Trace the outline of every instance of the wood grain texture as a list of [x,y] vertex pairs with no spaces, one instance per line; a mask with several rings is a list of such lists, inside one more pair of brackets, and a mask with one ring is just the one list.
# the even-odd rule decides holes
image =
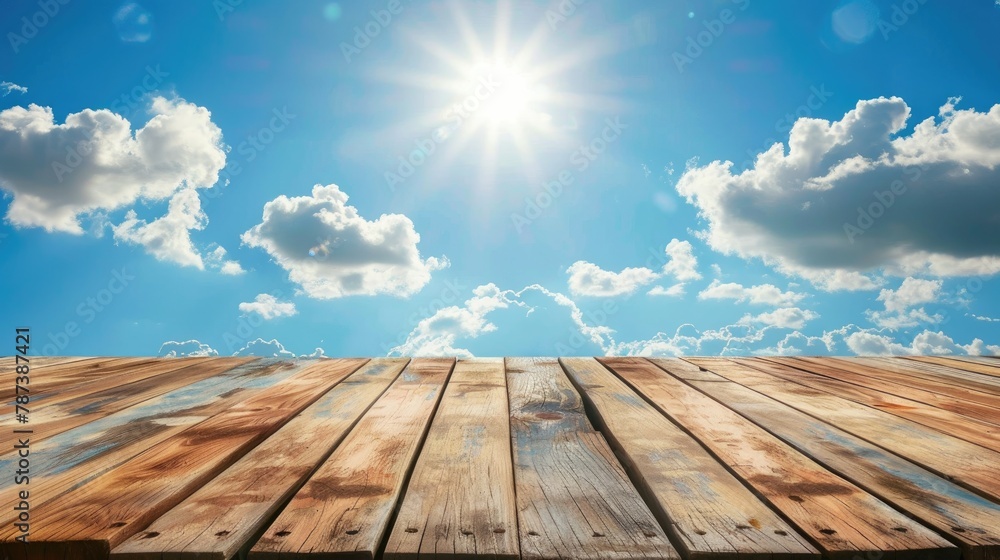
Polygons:
[[973,490],[998,499],[1000,494],[1000,453],[944,434],[908,420],[795,383],[791,383],[754,368],[728,360],[713,358],[691,358],[691,362],[701,365],[733,381],[765,393],[769,396],[902,456],[932,471],[945,476]]
[[821,366],[802,365],[798,362],[791,360],[767,359],[734,360],[739,363],[751,363],[759,369],[777,377],[800,384],[913,421],[946,434],[974,443],[995,451],[1000,451],[1000,426],[986,421],[939,409],[916,401],[894,396],[887,393],[861,387],[846,382],[805,371],[797,367],[821,369]]
[[160,559],[163,555],[176,559],[225,560],[248,548],[254,538],[263,531],[276,513],[298,490],[310,475],[339,444],[358,419],[399,375],[408,360],[383,358],[372,360],[353,373],[218,476],[143,530],[112,550],[111,557],[117,559]]
[[940,365],[908,360],[894,360],[887,358],[847,358],[841,360],[847,360],[870,366],[875,369],[898,372],[913,378],[919,378],[943,386],[973,391],[972,396],[977,393],[991,395],[990,403],[995,405],[1000,395],[1000,378],[993,377],[960,370]]
[[384,552],[385,560],[449,558],[466,558],[477,555],[498,559],[519,559],[506,384],[502,359],[472,359],[458,361],[434,418],[416,463]]
[[[226,371],[215,377],[192,384],[67,431],[32,445],[32,465],[34,472],[30,483],[33,503],[37,505],[71,491],[132,458],[160,442],[250,397],[270,390],[295,373],[292,364],[273,359],[262,359]],[[15,452],[0,456],[0,468],[13,470],[18,458]],[[3,530],[14,518],[14,512],[0,512],[0,539],[4,538]],[[0,478],[0,492],[14,492],[12,478]]]
[[[80,360],[76,360],[40,368],[36,373],[32,367],[32,372],[29,387],[34,398],[58,392],[60,388],[79,385],[127,373],[130,367],[142,364],[149,364],[155,362],[155,358],[87,358]],[[14,398],[16,390],[13,383],[9,383],[0,388],[0,397],[5,401]],[[183,358],[180,360],[195,360],[198,358]]]
[[[746,386],[733,382],[713,372],[733,366],[725,361],[718,361],[716,366],[705,363],[704,379],[686,381],[692,386],[755,423],[828,468],[943,534],[962,549],[964,559],[991,560],[1000,559],[1000,506],[890,452]],[[695,358],[691,362],[704,363]],[[706,376],[716,375],[715,380]]]
[[[255,358],[230,357],[209,359],[205,358],[188,361],[162,360],[130,367],[125,380],[118,376],[113,376],[78,385],[66,386],[40,400],[31,414],[32,441],[37,442],[51,436],[82,425],[170,391],[211,377],[249,362]],[[8,449],[15,440],[15,434],[2,426],[16,426],[16,420],[12,416],[0,422],[0,449]]]
[[797,357],[795,358],[767,358],[771,361],[799,368],[834,379],[915,401],[931,406],[995,425],[1000,426],[1000,409],[969,402],[958,398],[895,382],[845,369],[841,363],[825,359],[805,358]]
[[104,558],[116,546],[179,503],[316,400],[342,379],[363,365],[367,360],[297,361],[296,373],[283,381],[280,391],[258,394],[168,439],[73,491],[35,507],[31,518],[36,527],[29,543],[0,542],[0,552],[15,560],[41,559]]
[[997,360],[983,362],[978,359],[958,356],[954,357],[920,356],[907,356],[906,359],[916,361],[944,366],[965,371],[993,377],[1000,377],[1000,362],[994,363]]
[[649,361],[636,358],[602,358],[604,363],[637,391],[643,394],[664,413],[689,432],[813,541],[827,558],[843,558],[886,552],[898,558],[957,558],[959,551],[948,542],[848,481],[834,474],[763,429],[665,372]]
[[588,405],[594,419],[623,463],[630,468],[633,482],[645,495],[646,500],[664,528],[668,530],[682,555],[689,557],[735,558],[818,558],[819,554],[808,541],[756,497],[697,442],[660,413],[596,360],[589,358],[561,358],[560,362]]
[[250,559],[333,558],[374,559],[388,529],[392,514],[402,492],[403,483],[413,464],[419,444],[423,439],[454,363],[453,359],[418,359],[414,360],[364,416],[341,445],[308,480],[249,552]]
[[527,560],[555,560],[569,558],[584,560],[628,560],[680,558],[600,433],[596,432],[586,416],[582,400],[555,359],[507,358],[506,364],[510,409],[521,558]]

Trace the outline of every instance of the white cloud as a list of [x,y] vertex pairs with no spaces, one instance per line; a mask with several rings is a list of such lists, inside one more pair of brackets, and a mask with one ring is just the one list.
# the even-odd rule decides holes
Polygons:
[[16,92],[21,94],[25,94],[28,90],[27,88],[8,81],[0,82],[0,92],[2,92],[2,97],[5,97],[11,93]]
[[977,320],[987,322],[1000,322],[1000,318],[994,318],[986,316],[982,316],[974,314],[971,314],[972,317]]
[[416,293],[430,280],[431,272],[449,266],[446,258],[421,258],[417,246],[420,239],[408,217],[400,214],[384,214],[371,222],[362,218],[354,207],[347,204],[348,196],[335,185],[315,185],[310,196],[290,197],[282,195],[264,205],[262,222],[243,234],[242,239],[248,246],[263,248],[288,272],[291,280],[301,285],[306,294],[316,299],[331,299],[345,296],[387,294],[405,297]]
[[1000,139],[1000,104],[985,112],[955,109],[955,99],[942,106],[938,120],[932,117],[917,124],[910,135],[901,134],[911,111],[901,98],[862,100],[838,122],[803,117],[792,126],[787,154],[781,142],[759,155],[753,168],[734,175],[731,162],[714,162],[705,166],[690,165],[678,182],[676,190],[697,208],[709,227],[701,236],[715,250],[747,259],[758,258],[786,273],[800,275],[825,290],[857,290],[877,288],[879,275],[910,276],[921,273],[936,276],[987,275],[1000,271],[1000,236],[996,235],[995,210],[1000,204]]
[[673,285],[668,288],[665,288],[661,286],[656,286],[647,292],[647,295],[654,296],[679,297],[683,296],[685,293],[685,283],[681,282]]
[[304,354],[299,357],[302,358],[307,358],[314,359],[323,358],[327,357],[323,348],[317,347],[312,353],[308,354]]
[[626,268],[619,273],[604,270],[594,264],[584,261],[576,261],[566,271],[569,276],[568,284],[571,293],[578,296],[611,297],[632,294],[639,288],[656,280],[660,275],[652,270],[645,268]]
[[205,357],[218,356],[218,352],[207,344],[203,344],[196,340],[182,341],[184,342],[172,341],[168,341],[163,343],[158,353],[158,357]]
[[663,266],[663,272],[674,276],[677,280],[682,282],[701,279],[702,275],[697,271],[697,259],[693,256],[691,243],[687,241],[681,241],[675,238],[668,243],[666,249],[666,253],[670,260]]
[[258,339],[248,342],[246,346],[237,351],[232,355],[237,356],[275,357],[288,359],[295,358],[295,354],[285,349],[282,344],[275,339],[268,341],[258,337]]
[[810,310],[804,310],[797,307],[792,307],[788,308],[779,308],[772,312],[762,313],[755,316],[748,314],[741,318],[738,324],[761,324],[778,328],[795,329],[803,329],[806,323],[819,317],[818,314]]
[[852,352],[859,355],[931,355],[954,354],[985,355],[1000,355],[1000,345],[986,345],[982,340],[977,338],[967,345],[960,345],[944,333],[926,330],[916,336],[909,346],[898,343],[892,337],[869,331],[861,331],[853,333],[846,337],[845,341]]
[[750,304],[782,307],[793,306],[802,300],[806,294],[789,291],[782,291],[774,285],[768,284],[753,286],[748,288],[738,283],[722,283],[716,278],[712,283],[698,294],[698,299],[704,300],[709,299],[730,299],[738,303],[750,302]]
[[193,244],[190,235],[190,230],[202,230],[209,220],[201,208],[199,195],[195,189],[189,188],[176,193],[170,200],[167,215],[148,223],[144,220],[140,220],[134,210],[130,210],[121,224],[113,227],[115,241],[143,245],[146,251],[158,260],[204,269],[203,259]]
[[257,295],[253,302],[241,302],[238,307],[241,312],[245,314],[255,313],[261,316],[265,320],[269,320],[280,317],[287,316],[293,316],[297,314],[297,310],[295,304],[291,302],[281,302],[275,296],[266,293]]
[[16,106],[0,112],[0,188],[14,195],[5,218],[16,227],[40,227],[46,230],[82,235],[80,217],[127,207],[139,200],[157,201],[169,198],[179,191],[190,188],[206,188],[215,184],[226,159],[220,130],[211,120],[209,110],[181,100],[156,97],[151,102],[152,119],[133,133],[129,120],[106,109],[86,110],[68,115],[64,124],[55,124],[53,109],[32,104],[27,108]]
[[226,259],[227,251],[223,247],[213,244],[205,255],[205,262],[210,268],[219,270],[221,274],[235,276],[244,274],[246,272],[238,262],[234,260],[230,260]]
[[922,323],[938,323],[944,319],[940,314],[931,315],[927,313],[923,307],[916,308],[918,305],[937,302],[941,297],[942,280],[926,280],[908,277],[903,280],[898,290],[882,289],[877,300],[883,302],[885,307],[884,311],[870,310],[865,313],[877,326],[893,330],[916,326]]

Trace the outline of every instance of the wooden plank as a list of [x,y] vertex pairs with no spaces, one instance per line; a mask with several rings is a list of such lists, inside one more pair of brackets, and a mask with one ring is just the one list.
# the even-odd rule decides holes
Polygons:
[[297,373],[282,382],[280,391],[259,394],[168,439],[67,494],[33,507],[32,514],[33,529],[28,543],[11,543],[11,530],[4,529],[0,552],[14,559],[47,559],[106,558],[113,548],[179,503],[320,397],[343,378],[363,365],[367,360],[302,360],[296,365]]
[[[129,371],[127,380],[119,376],[113,376],[78,385],[68,386],[34,404],[30,417],[33,443],[51,436],[87,423],[175,389],[216,375],[222,372],[249,362],[255,358],[230,357],[226,358],[202,358],[192,362],[186,361],[161,360],[132,367]],[[9,430],[0,430],[0,449],[9,449],[17,437]],[[12,415],[0,421],[0,426],[17,426],[16,420]]]
[[894,396],[886,393],[853,385],[849,383],[803,370],[796,367],[823,369],[820,365],[800,365],[798,361],[770,359],[757,359],[745,360],[737,359],[733,361],[757,368],[777,377],[797,383],[913,421],[946,434],[974,443],[995,451],[1000,451],[1000,426],[986,421],[935,408],[916,401]]
[[471,359],[457,362],[416,463],[384,552],[385,560],[448,557],[465,558],[474,555],[488,556],[495,559],[518,559],[519,554],[510,442],[508,404],[503,362],[499,359]]
[[[34,400],[43,396],[55,393],[67,386],[72,386],[95,381],[113,375],[120,375],[137,365],[154,362],[156,358],[90,358],[46,367],[37,375],[31,375],[31,380],[29,386]],[[14,398],[16,389],[12,383],[0,388],[0,397],[6,402]],[[189,357],[182,360],[191,360]]]
[[354,424],[402,371],[408,360],[383,358],[370,361],[289,422],[225,471],[144,529],[111,551],[112,559],[158,559],[167,556],[177,560],[188,558],[226,560],[247,549],[254,539],[313,472],[338,445]]
[[933,364],[993,377],[1000,377],[1000,365],[988,362],[986,363],[964,357],[913,356],[907,356],[906,359],[919,362]]
[[945,359],[957,362],[962,362],[966,364],[973,364],[977,368],[969,371],[975,371],[979,373],[996,377],[1000,375],[1000,359],[996,356],[949,356]]
[[[758,391],[718,376],[713,380],[690,380],[685,382],[757,424],[826,467],[938,531],[962,549],[964,559],[1000,560],[1000,506],[884,449],[780,402]],[[722,361],[722,368],[733,366]],[[679,373],[666,368],[679,377]]]
[[897,558],[958,558],[959,552],[953,545],[856,486],[836,475],[766,431],[707,396],[669,375],[649,361],[636,358],[604,358],[600,360],[634,389],[648,398],[656,407],[695,437],[770,504],[808,536],[828,558],[851,558],[856,555],[886,552]]
[[601,434],[594,430],[585,413],[582,400],[555,359],[507,358],[505,362],[509,396],[521,559],[529,560],[555,560],[569,558],[584,560],[632,560],[679,557]]
[[1000,397],[994,394],[941,383],[937,381],[935,377],[915,375],[903,368],[895,366],[895,362],[873,365],[862,362],[856,358],[841,358],[800,358],[811,363],[824,363],[828,365],[902,386],[912,387],[958,399],[962,401],[1000,410]]
[[[801,358],[774,358],[766,358],[774,362],[798,368],[831,378],[922,403],[937,408],[1000,426],[1000,409],[965,401],[961,399],[894,382],[844,369],[841,363],[829,360]],[[885,410],[891,410],[894,406],[887,406]]]
[[421,359],[417,358],[364,416],[339,447],[308,480],[250,551],[249,559],[340,557],[374,559],[388,529],[392,513],[400,497],[405,479],[412,465],[454,364],[454,359]]
[[938,432],[911,421],[795,383],[790,383],[755,369],[728,360],[712,358],[691,358],[691,362],[704,366],[730,380],[747,386],[904,457],[934,472],[945,476],[974,491],[1000,499],[1000,453]]
[[561,358],[560,362],[587,404],[594,422],[601,430],[625,466],[631,470],[631,478],[684,557],[738,558],[818,558],[819,554],[807,540],[750,492],[746,487],[697,442],[644,400],[596,360],[588,358]]
[[1000,378],[993,377],[944,366],[919,361],[885,358],[853,358],[859,361],[877,367],[897,367],[912,376],[918,376],[938,383],[967,388],[1000,397]]
[[[198,382],[57,435],[32,445],[31,467],[33,471],[30,479],[32,502],[38,504],[64,494],[128,460],[158,443],[252,396],[268,390],[294,373],[291,363],[273,359],[263,359],[223,372],[219,376]],[[13,451],[0,457],[0,469],[15,470],[19,456]],[[14,479],[0,477],[0,492],[15,492]],[[0,525],[7,526],[14,520],[14,511],[0,513]]]

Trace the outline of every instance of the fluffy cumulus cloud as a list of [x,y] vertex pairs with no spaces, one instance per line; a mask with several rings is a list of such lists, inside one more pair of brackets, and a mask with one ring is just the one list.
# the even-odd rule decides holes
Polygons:
[[748,303],[756,305],[765,305],[778,307],[785,306],[791,306],[798,303],[804,298],[805,294],[782,290],[773,285],[768,284],[746,287],[738,283],[722,283],[717,278],[697,295],[700,300],[718,299],[726,299],[733,300],[737,303]]
[[235,276],[244,274],[246,272],[238,262],[227,258],[227,252],[225,248],[217,245],[212,245],[205,255],[204,261],[206,265],[213,269],[219,270],[222,274]]
[[258,294],[253,302],[243,302],[238,305],[239,309],[242,313],[247,314],[255,313],[261,316],[265,320],[269,320],[280,317],[287,316],[293,316],[298,313],[295,304],[291,302],[283,302],[278,300],[275,296],[268,294]]
[[692,247],[689,241],[681,241],[675,238],[670,241],[666,248],[666,253],[669,259],[662,269],[664,273],[674,276],[677,280],[683,282],[701,279],[702,275],[697,271],[697,259],[693,254]]
[[188,188],[177,193],[170,199],[167,215],[148,223],[138,218],[135,210],[130,210],[121,224],[113,227],[115,241],[143,245],[145,250],[159,260],[203,269],[204,265],[202,257],[191,240],[190,231],[203,229],[207,223],[207,217],[202,210],[198,193],[194,188]]
[[207,344],[202,343],[196,340],[188,340],[186,341],[168,341],[163,343],[158,353],[158,357],[210,357],[219,355],[217,351]]
[[877,289],[881,275],[910,276],[918,274],[937,276],[986,275],[1000,272],[1000,226],[997,211],[1000,206],[1000,104],[984,112],[956,107],[957,99],[948,100],[936,117],[928,117],[906,131],[911,110],[902,99],[895,97],[861,101],[838,122],[803,117],[792,126],[787,147],[780,142],[758,156],[753,167],[737,174],[731,163],[716,161],[704,166],[690,165],[677,184],[678,192],[697,207],[708,228],[701,235],[714,250],[747,258],[758,258],[786,273],[798,275],[827,290]]
[[262,222],[242,235],[243,242],[249,246],[264,249],[311,298],[331,299],[345,296],[387,294],[404,297],[416,293],[430,280],[431,272],[448,266],[447,258],[432,258],[422,259],[417,247],[420,237],[409,218],[400,214],[384,214],[370,221],[360,216],[355,208],[347,204],[348,196],[335,185],[315,185],[310,196],[290,197],[282,195],[264,205]]
[[278,358],[290,359],[297,357],[294,353],[287,350],[280,342],[275,339],[267,341],[259,337],[258,339],[248,342],[246,346],[235,352],[234,356],[277,357]]
[[580,296],[595,296],[608,297],[632,294],[641,287],[655,281],[660,275],[647,268],[626,268],[618,273],[604,270],[594,264],[583,261],[576,261],[566,271],[569,276],[568,284],[571,293]]
[[851,351],[859,355],[937,355],[958,354],[981,355],[1000,355],[1000,345],[989,345],[977,338],[967,345],[958,344],[951,337],[940,331],[926,330],[916,336],[908,346],[895,341],[892,337],[870,331],[860,331],[852,333],[845,338],[845,342]]
[[755,316],[748,314],[743,317],[738,323],[742,325],[747,324],[759,324],[781,328],[790,329],[800,329],[804,327],[806,323],[819,317],[818,314],[810,310],[804,310],[797,307],[779,308],[772,312],[762,313]]
[[647,295],[654,296],[677,297],[682,297],[685,293],[685,283],[678,283],[669,287],[655,286],[647,292]]
[[151,103],[152,116],[146,124],[134,131],[129,120],[106,109],[86,110],[68,115],[63,124],[57,124],[51,108],[34,105],[13,107],[0,112],[0,187],[13,196],[5,219],[17,227],[38,227],[53,231],[82,234],[81,217],[128,207],[141,199],[151,201],[164,200],[187,188],[206,188],[215,184],[226,160],[221,131],[212,121],[208,110],[183,100],[155,97]]
[[939,301],[943,282],[939,280],[928,280],[906,277],[897,290],[887,289],[882,289],[877,299],[884,304],[884,310],[868,310],[867,315],[876,325],[893,330],[903,328],[916,326],[922,323],[937,323],[942,321],[944,317],[939,314],[930,315],[924,308],[918,306]]

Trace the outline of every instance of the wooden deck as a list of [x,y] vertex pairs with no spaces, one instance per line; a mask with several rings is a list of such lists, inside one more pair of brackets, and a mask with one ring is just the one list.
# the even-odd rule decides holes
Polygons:
[[[291,360],[235,358],[31,358],[29,422],[20,424],[14,415],[14,358],[0,358],[9,413],[3,415],[0,532],[0,554],[9,559],[123,559],[449,558],[626,560],[696,558],[1000,559],[1000,358],[757,358],[371,359]],[[19,467],[31,471],[26,485],[14,481]]]

